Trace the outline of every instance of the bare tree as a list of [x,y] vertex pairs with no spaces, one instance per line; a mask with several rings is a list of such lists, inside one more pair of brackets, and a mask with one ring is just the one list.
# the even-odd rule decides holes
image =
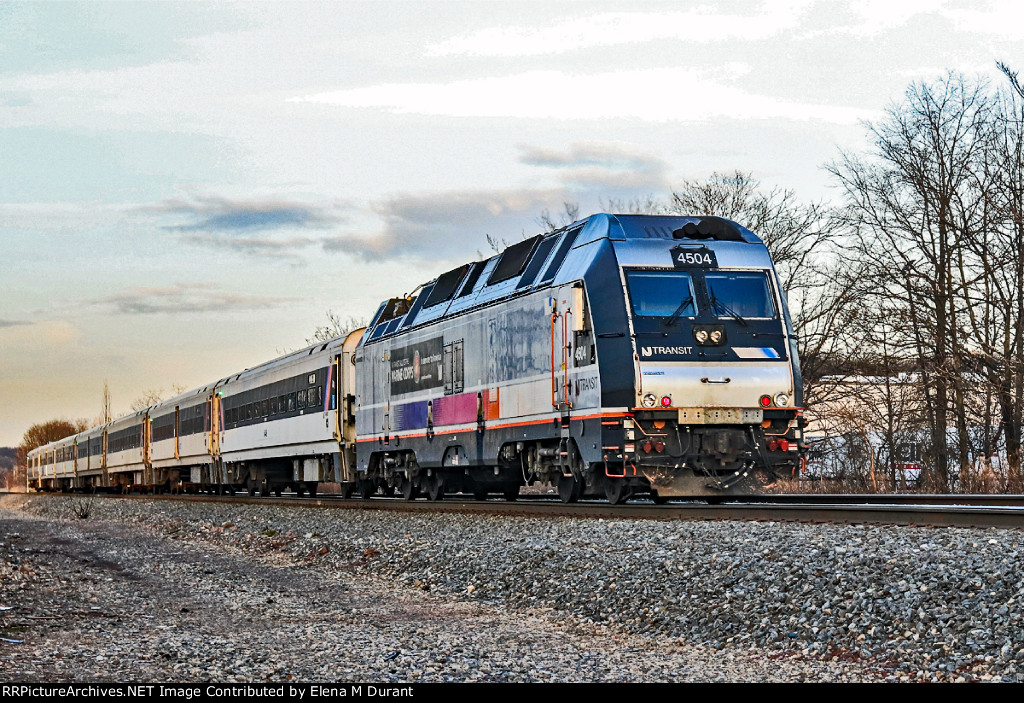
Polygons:
[[[548,209],[544,209],[536,220],[539,225],[545,228],[545,232],[552,232],[557,230],[578,220],[580,207],[578,202],[563,201],[563,211],[555,215],[551,214]],[[490,244],[490,236],[488,240]]]
[[784,287],[788,292],[807,285],[803,277],[815,254],[822,252],[833,237],[833,228],[829,210],[822,203],[801,203],[793,191],[775,188],[766,191],[751,173],[738,170],[730,174],[716,172],[704,180],[686,180],[673,191],[668,211],[684,215],[714,215],[733,220],[754,232],[763,240],[771,253]]
[[985,195],[977,170],[987,150],[987,121],[992,105],[983,84],[971,84],[961,76],[950,73],[935,85],[916,83],[908,88],[904,102],[889,106],[884,119],[868,128],[874,144],[869,159],[846,154],[827,168],[843,187],[846,198],[845,223],[857,238],[859,256],[872,262],[878,274],[873,277],[868,305],[879,307],[882,301],[899,301],[906,327],[897,333],[913,344],[931,436],[929,457],[938,488],[949,488],[950,448],[946,432],[952,424],[956,432],[955,452],[960,469],[967,470],[970,460],[964,375],[967,310],[964,293],[971,276],[963,256],[965,239],[974,236],[985,224]]
[[997,61],[996,64],[999,69],[1008,79],[1014,92],[1020,97],[1024,99],[1024,88],[1019,81],[1017,71],[1012,71],[1008,65],[1001,61]]
[[104,383],[102,405],[102,410],[99,424],[106,424],[110,422],[112,418],[111,413],[111,396],[108,382],[106,379]]
[[970,275],[964,279],[968,292],[969,333],[975,342],[968,360],[984,382],[983,425],[985,430],[981,440],[985,456],[992,456],[1002,438],[1007,456],[1006,485],[1018,486],[1021,478],[1022,449],[1021,442],[1024,429],[1024,95],[1014,73],[1000,63],[1011,84],[1011,90],[996,94],[989,120],[991,127],[989,147],[979,168],[978,179],[984,189],[985,223],[965,241],[973,260],[966,268]]
[[[488,233],[485,236],[489,249],[495,253],[500,253],[512,245],[504,238],[499,238]],[[485,258],[482,253],[478,249],[477,254],[479,259]]]
[[651,215],[670,214],[670,206],[653,195],[648,195],[625,200],[613,198],[607,200],[601,199],[602,208],[608,212],[626,214],[647,214]]
[[169,393],[165,394],[163,388],[151,389],[144,391],[141,395],[131,402],[130,409],[133,412],[141,411],[158,404],[167,398],[173,397],[182,393],[187,390],[185,386],[175,383],[171,385]]
[[325,342],[348,334],[361,327],[365,327],[367,323],[365,319],[352,316],[341,317],[329,309],[326,314],[328,323],[316,327],[312,336],[305,340],[306,344],[310,345],[320,342]]

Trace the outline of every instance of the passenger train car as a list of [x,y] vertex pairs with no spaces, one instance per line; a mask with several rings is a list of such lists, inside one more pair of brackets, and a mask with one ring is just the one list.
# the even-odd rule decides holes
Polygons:
[[[567,503],[595,493],[616,504],[638,494],[657,500],[758,490],[777,475],[797,470],[804,452],[801,376],[786,299],[763,241],[743,227],[722,218],[598,214],[554,232],[521,241],[489,259],[462,265],[420,286],[415,294],[383,301],[366,328],[226,378],[88,432],[35,450],[29,457],[30,481],[38,488],[164,487],[185,490],[314,491],[321,481],[341,482],[345,495],[398,491],[408,499],[463,491],[480,498],[494,492],[513,500],[523,484],[550,484]],[[78,445],[91,448],[84,465]]]

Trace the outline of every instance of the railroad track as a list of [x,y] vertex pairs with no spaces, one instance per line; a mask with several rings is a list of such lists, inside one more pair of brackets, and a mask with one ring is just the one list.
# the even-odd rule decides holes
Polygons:
[[102,495],[104,499],[183,501],[271,505],[327,509],[513,515],[535,517],[563,517],[613,519],[640,519],[670,521],[730,520],[944,527],[1001,528],[1024,528],[1024,496],[962,495],[827,495],[823,494],[732,497],[715,504],[697,501],[669,503],[661,506],[641,501],[615,506],[599,501],[583,501],[573,504],[565,504],[552,497],[527,495],[512,503],[498,498],[482,501],[454,496],[435,502],[420,500],[409,502],[398,498],[346,499],[333,495],[265,497],[214,495],[139,495]]

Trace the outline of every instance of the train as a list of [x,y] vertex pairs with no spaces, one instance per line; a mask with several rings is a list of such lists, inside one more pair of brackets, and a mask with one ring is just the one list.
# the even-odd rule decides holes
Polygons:
[[340,484],[343,496],[399,495],[409,500],[458,494],[514,500],[524,486],[549,486],[565,503],[596,495],[616,505],[637,496],[662,501],[762,491],[778,478],[799,472],[807,450],[798,349],[786,297],[766,245],[755,233],[732,221],[714,216],[629,215],[601,213],[513,244],[493,256],[453,268],[404,295],[381,302],[365,328],[306,347],[28,453],[28,483],[37,490],[161,490],[315,494],[321,482]]

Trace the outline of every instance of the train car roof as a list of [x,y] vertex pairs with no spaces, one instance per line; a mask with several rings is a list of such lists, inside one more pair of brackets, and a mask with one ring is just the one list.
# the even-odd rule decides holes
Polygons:
[[342,348],[349,335],[362,330],[354,330],[322,342],[318,342],[293,352],[288,353],[271,360],[229,376],[218,381],[210,386],[211,389],[254,375],[263,373],[277,367],[283,366],[324,351]]

